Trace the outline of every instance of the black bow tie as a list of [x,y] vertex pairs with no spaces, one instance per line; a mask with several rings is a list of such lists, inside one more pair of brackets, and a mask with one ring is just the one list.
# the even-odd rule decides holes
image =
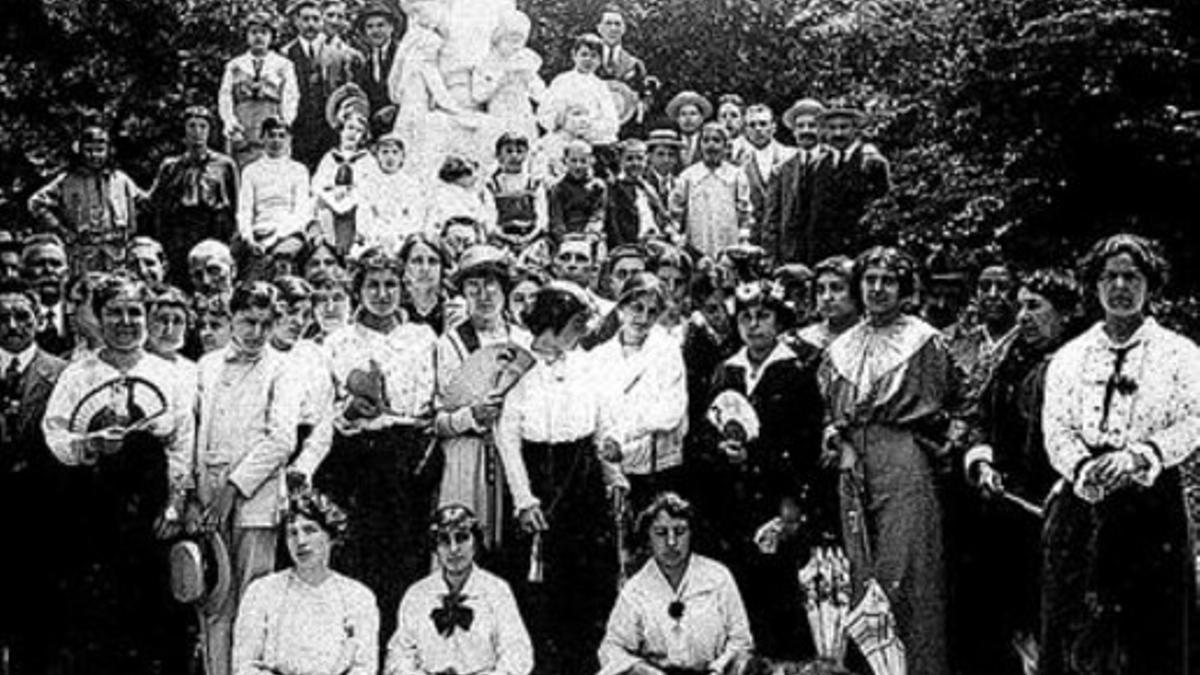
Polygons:
[[465,631],[469,630],[473,622],[474,614],[473,610],[463,604],[465,597],[460,593],[450,593],[442,596],[442,606],[434,609],[430,615],[439,634],[445,637],[450,637],[457,626]]
[[674,620],[679,621],[683,617],[686,605],[681,600],[675,600],[668,605],[668,616]]

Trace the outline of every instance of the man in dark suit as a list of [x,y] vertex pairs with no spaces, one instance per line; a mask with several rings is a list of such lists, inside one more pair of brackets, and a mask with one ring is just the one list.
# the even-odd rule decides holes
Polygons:
[[861,141],[861,130],[867,118],[862,111],[847,107],[832,107],[821,114],[819,121],[828,146],[820,156],[812,172],[810,220],[808,224],[811,237],[801,252],[799,261],[812,264],[828,256],[841,253],[854,254],[871,243],[860,223],[868,205],[874,200],[886,195],[890,187],[889,163],[874,145]]
[[626,31],[626,23],[621,9],[614,5],[609,5],[602,10],[600,19],[597,25],[597,31],[603,42],[601,65],[596,74],[603,79],[611,79],[623,82],[639,94],[643,93],[646,70],[644,62],[632,54],[623,46],[622,41]]
[[47,672],[48,644],[55,632],[45,618],[59,616],[54,607],[54,583],[52,545],[62,536],[54,526],[54,502],[56,495],[50,484],[56,464],[46,445],[40,424],[49,398],[65,362],[39,349],[36,343],[39,299],[31,286],[22,280],[0,279],[0,513],[4,513],[6,550],[0,569],[0,651],[5,652],[12,674]]
[[365,7],[359,15],[357,23],[359,32],[362,37],[363,64],[357,71],[354,80],[367,95],[372,114],[392,103],[389,93],[389,75],[395,58],[397,46],[395,35],[399,27],[399,18],[390,6],[381,0],[377,0]]
[[751,243],[761,245],[763,240],[763,228],[765,227],[767,194],[770,180],[791,157],[796,152],[794,148],[781,144],[774,138],[776,127],[773,111],[765,104],[753,104],[746,109],[744,123],[744,136],[749,146],[749,153],[742,167],[750,187],[750,199],[754,214],[755,226],[751,233]]
[[66,294],[68,277],[68,260],[65,248],[57,236],[50,234],[36,234],[25,239],[21,260],[23,277],[34,290],[38,303],[39,326],[35,335],[38,345],[44,350],[55,355],[61,356],[71,351],[75,343]]
[[293,62],[300,91],[300,98],[297,115],[292,128],[293,136],[292,156],[313,171],[324,153],[332,147],[335,136],[326,119],[326,103],[333,91],[352,79],[358,53],[339,41],[333,42],[322,32],[325,22],[321,6],[317,0],[299,0],[289,9],[297,30],[297,37],[284,47],[282,54]]
[[783,115],[783,124],[792,131],[798,146],[792,157],[783,163],[768,181],[767,195],[764,204],[765,216],[760,228],[760,244],[766,249],[768,257],[777,265],[799,261],[803,251],[810,249],[812,233],[808,228],[811,197],[811,176],[821,157],[824,148],[819,141],[819,117],[825,110],[825,106],[815,99],[802,99],[793,104]]

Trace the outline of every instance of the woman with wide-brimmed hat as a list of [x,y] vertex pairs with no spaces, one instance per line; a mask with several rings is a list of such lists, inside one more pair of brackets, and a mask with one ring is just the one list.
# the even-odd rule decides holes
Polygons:
[[503,391],[475,391],[489,388],[501,371],[473,368],[469,375],[462,370],[469,359],[475,362],[508,348],[527,349],[531,341],[529,333],[505,318],[505,302],[511,283],[510,263],[505,252],[489,245],[476,245],[465,250],[452,281],[465,300],[467,317],[448,330],[440,339],[437,346],[438,404],[435,427],[446,460],[438,500],[442,504],[463,503],[479,516],[485,546],[494,547],[502,540],[503,524],[509,509],[505,508],[503,471],[491,435],[500,412]]

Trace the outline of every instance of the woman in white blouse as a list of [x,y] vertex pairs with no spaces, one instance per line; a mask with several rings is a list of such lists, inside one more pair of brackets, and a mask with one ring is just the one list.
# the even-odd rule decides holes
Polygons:
[[691,547],[694,514],[690,503],[672,492],[658,495],[638,518],[638,530],[648,540],[653,557],[623,587],[609,619],[606,633],[599,649],[600,675],[672,675],[721,673],[735,656],[753,649],[753,641],[746,613],[734,578],[725,566],[709,558],[693,553]]
[[356,523],[336,557],[339,568],[366,584],[376,594],[382,611],[382,636],[390,635],[402,590],[428,572],[429,558],[424,525],[433,509],[433,491],[442,472],[426,432],[431,421],[434,389],[435,333],[427,326],[403,321],[400,306],[402,280],[398,262],[378,249],[370,249],[361,256],[352,284],[358,310],[352,323],[330,335],[324,343],[332,362],[336,392],[333,449],[316,472],[315,484],[350,511]]
[[640,272],[627,279],[621,288],[616,310],[621,323],[617,335],[595,348],[590,354],[597,365],[597,386],[601,391],[602,407],[609,433],[604,442],[607,460],[620,463],[623,474],[630,484],[630,502],[634,509],[644,508],[657,492],[677,488],[683,459],[682,444],[687,428],[687,387],[681,346],[657,321],[666,306],[666,293],[660,280],[653,274]]
[[440,508],[435,515],[431,534],[435,544],[438,569],[408,588],[400,605],[396,631],[388,644],[385,675],[436,675],[446,673],[487,673],[497,675],[528,675],[533,667],[533,648],[512,593],[506,581],[474,564],[476,555],[482,544],[480,523],[470,509],[460,504],[450,504]]
[[232,663],[234,675],[375,675],[378,667],[378,631],[379,613],[373,593],[361,583],[330,570],[329,564],[331,551],[347,528],[345,515],[327,498],[311,491],[302,491],[291,498],[285,521],[287,549],[294,564],[291,568],[260,578],[250,584],[240,604],[235,627]]
[[1200,350],[1186,338],[1164,328],[1146,314],[1148,297],[1163,286],[1167,267],[1152,241],[1123,233],[1098,242],[1084,262],[1087,285],[1094,290],[1105,318],[1059,351],[1048,366],[1042,421],[1049,462],[1063,479],[1050,501],[1044,535],[1041,657],[1038,672],[1045,674],[1092,672],[1179,674],[1197,672],[1200,641],[1193,632],[1200,623],[1196,613],[1194,574],[1179,467],[1200,443]]
[[59,580],[68,612],[61,627],[68,646],[79,658],[80,672],[143,672],[158,668],[170,672],[183,667],[188,651],[178,637],[187,633],[173,609],[159,537],[173,536],[180,530],[186,492],[190,488],[195,425],[192,414],[195,386],[174,364],[146,351],[148,293],[140,283],[124,276],[98,276],[90,298],[101,342],[98,350],[84,353],[63,370],[48,401],[42,427],[50,451],[63,466],[61,487],[54,495],[68,519],[53,522],[47,531],[72,543]]
[[602,634],[604,617],[615,589],[617,560],[605,488],[618,470],[597,458],[597,440],[604,437],[595,374],[588,356],[576,348],[587,329],[590,307],[586,293],[574,283],[557,281],[540,288],[525,315],[525,324],[533,336],[532,347],[539,359],[506,396],[495,434],[510,491],[523,529],[534,536],[527,551],[533,583],[518,588],[533,634],[539,636],[539,671],[550,673],[586,673],[595,671],[593,651]]

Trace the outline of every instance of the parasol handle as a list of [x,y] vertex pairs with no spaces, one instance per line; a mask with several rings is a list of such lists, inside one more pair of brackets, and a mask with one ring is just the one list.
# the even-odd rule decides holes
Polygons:
[[529,566],[527,577],[527,581],[531,583],[542,583],[544,580],[544,573],[542,557],[542,534],[536,531],[533,536],[530,553]]
[[1044,509],[1037,505],[1005,489],[1001,494],[1002,498],[1017,506],[1024,511],[1040,519],[1044,517]]

